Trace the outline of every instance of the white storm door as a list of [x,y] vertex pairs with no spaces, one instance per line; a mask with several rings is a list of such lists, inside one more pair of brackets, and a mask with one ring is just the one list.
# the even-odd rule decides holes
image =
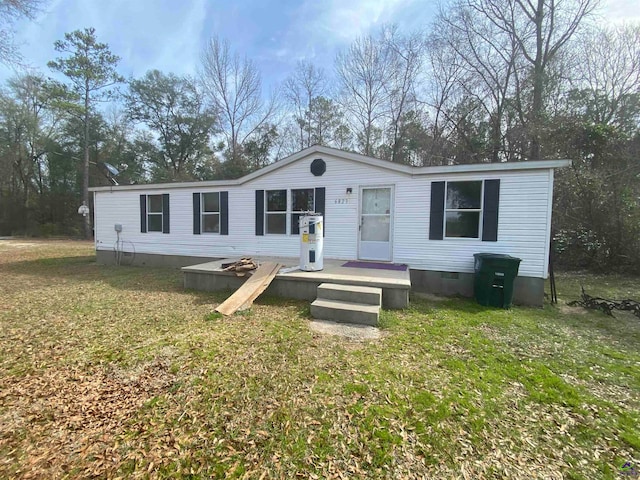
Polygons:
[[364,260],[390,261],[392,249],[392,228],[393,188],[389,187],[362,187],[360,193],[360,212],[358,258]]

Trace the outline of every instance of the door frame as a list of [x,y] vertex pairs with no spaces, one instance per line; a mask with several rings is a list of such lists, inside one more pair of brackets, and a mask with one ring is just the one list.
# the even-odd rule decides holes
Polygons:
[[[394,232],[395,208],[395,184],[368,184],[366,185],[359,185],[358,208],[357,226],[356,230],[357,238],[357,259],[365,261],[392,262],[393,260]],[[389,258],[385,260],[366,258],[362,258],[361,253],[361,230],[360,226],[362,215],[363,189],[376,189],[378,188],[390,188],[390,206],[389,229]]]

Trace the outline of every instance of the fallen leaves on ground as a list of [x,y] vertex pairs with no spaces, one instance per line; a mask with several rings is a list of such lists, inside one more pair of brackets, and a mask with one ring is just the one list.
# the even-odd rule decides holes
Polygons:
[[516,308],[510,311],[485,309],[465,300],[419,298],[404,312],[383,312],[384,334],[379,340],[356,342],[310,331],[307,303],[278,299],[262,299],[247,312],[226,318],[212,318],[210,312],[226,295],[183,291],[179,270],[96,266],[92,242],[30,241],[13,244],[0,241],[0,461],[1,478],[463,478],[595,478],[616,476],[620,461],[638,459],[637,419],[640,408],[639,327],[622,318],[618,324],[602,322],[598,314]]
[[[168,373],[168,365],[159,360],[144,366],[139,372],[131,373],[117,370],[111,367],[80,368],[76,367],[57,368],[38,371],[19,377],[3,377],[0,383],[0,448],[17,443],[27,444],[20,454],[15,450],[0,461],[0,470],[10,471],[23,478],[57,478],[73,470],[78,476],[99,476],[119,466],[124,457],[115,440],[124,430],[129,422],[145,403],[155,396],[165,392],[172,383],[174,377]],[[14,470],[11,465],[23,464]]]

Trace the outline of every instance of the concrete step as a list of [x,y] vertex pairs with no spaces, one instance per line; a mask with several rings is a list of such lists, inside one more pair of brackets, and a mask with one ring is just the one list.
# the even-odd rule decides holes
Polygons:
[[382,292],[381,288],[361,286],[329,283],[321,283],[317,289],[317,297],[322,299],[333,300],[348,302],[354,302],[368,305],[381,306]]
[[329,320],[339,322],[377,326],[379,316],[380,306],[362,304],[329,299],[317,298],[311,305],[311,314],[315,319]]

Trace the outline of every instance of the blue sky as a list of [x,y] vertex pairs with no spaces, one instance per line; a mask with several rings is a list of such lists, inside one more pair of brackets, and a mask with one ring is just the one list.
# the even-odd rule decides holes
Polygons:
[[[51,74],[45,63],[58,56],[53,47],[54,40],[63,38],[63,33],[94,26],[99,41],[108,43],[113,53],[121,56],[120,73],[126,77],[139,77],[152,68],[179,74],[196,74],[203,45],[215,34],[229,41],[233,49],[252,58],[258,64],[266,86],[274,85],[289,75],[298,60],[305,59],[330,71],[336,52],[346,46],[356,37],[374,30],[384,23],[394,23],[409,31],[428,26],[437,8],[435,1],[401,0],[282,0],[278,1],[238,0],[51,0],[35,21],[17,24],[17,37],[22,55],[32,68]],[[611,0],[606,3],[601,13],[604,21],[640,20],[637,0]],[[0,66],[0,80],[4,80],[14,73],[8,68]]]

